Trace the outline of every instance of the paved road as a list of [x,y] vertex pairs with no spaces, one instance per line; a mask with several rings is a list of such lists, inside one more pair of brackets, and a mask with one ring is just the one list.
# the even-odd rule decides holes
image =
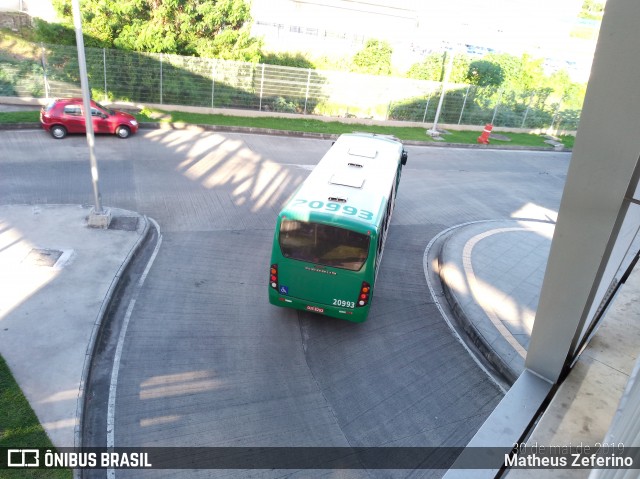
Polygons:
[[[281,205],[328,148],[330,141],[229,134],[150,130],[124,141],[110,137],[97,138],[103,203],[147,214],[159,222],[163,235],[162,246],[137,301],[124,344],[117,392],[115,438],[117,446],[426,446],[465,445],[503,395],[450,332],[428,292],[422,264],[425,247],[434,236],[448,227],[474,220],[534,217],[557,211],[570,155],[564,153],[528,152],[410,147],[369,321],[358,325],[270,306],[267,301],[265,281],[275,217]],[[41,131],[0,132],[0,203],[86,203],[92,198],[84,137],[72,137],[56,142]],[[400,477],[439,477],[444,471],[403,472]],[[351,471],[345,477],[385,477],[374,471]],[[228,471],[219,477],[247,477],[247,471]],[[265,477],[306,476],[275,471]],[[155,471],[147,477],[174,477],[167,472]],[[117,478],[141,476],[118,471]],[[192,477],[210,477],[204,470]]]

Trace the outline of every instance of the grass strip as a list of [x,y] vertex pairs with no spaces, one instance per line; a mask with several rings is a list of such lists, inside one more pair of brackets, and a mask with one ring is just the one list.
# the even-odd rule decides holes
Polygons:
[[359,124],[349,124],[336,121],[327,122],[319,120],[304,118],[300,119],[271,117],[254,117],[232,116],[217,114],[201,114],[175,111],[169,112],[161,112],[145,110],[137,116],[141,121],[152,121],[209,125],[232,126],[259,128],[288,131],[295,131],[309,133],[334,134],[350,133],[354,131],[392,135],[404,140],[432,141],[423,128],[415,127],[395,127]]
[[569,149],[573,149],[575,140],[575,136],[571,135],[560,135],[562,136],[558,136],[559,140],[562,142],[565,147]]
[[[0,355],[0,447],[21,448],[53,448],[53,445],[9,369],[4,359]],[[0,471],[0,478],[5,479],[72,479],[72,470],[62,469],[7,469]]]
[[[427,127],[405,127],[342,123],[336,121],[332,122],[310,119],[299,119],[268,117],[243,117],[214,114],[203,114],[183,112],[162,112],[150,110],[143,110],[139,117],[140,121],[153,121],[208,125],[239,126],[314,133],[336,134],[349,133],[355,131],[391,135],[403,140],[431,142],[435,141],[426,133]],[[496,139],[490,139],[493,144],[552,148],[544,143],[545,139],[542,135],[523,133],[501,133],[501,136],[507,137],[510,141],[503,141]],[[481,127],[476,131],[451,131],[441,136],[444,142],[462,144],[477,144],[477,139],[481,132]]]
[[39,122],[40,115],[39,111],[17,111],[13,112],[0,112],[0,124],[5,124],[29,122]]
[[[426,132],[426,127],[368,125],[357,123],[353,124],[334,121],[327,122],[309,118],[250,117],[193,113],[176,111],[168,112],[145,109],[135,115],[139,122],[177,123],[192,124],[246,127],[309,133],[334,134],[338,135],[355,131],[391,135],[403,140],[430,142],[435,142]],[[500,133],[500,138],[490,137],[492,145],[519,146],[553,149],[550,145],[544,143],[546,138],[542,135],[523,133],[508,133],[497,130],[493,133]],[[477,131],[450,131],[442,135],[443,141],[447,143],[460,144],[477,144],[477,139],[482,130],[479,126]],[[0,123],[39,122],[39,111],[21,111],[19,112],[0,112]],[[561,137],[567,148],[573,147],[573,137]],[[504,137],[508,140],[499,139]]]

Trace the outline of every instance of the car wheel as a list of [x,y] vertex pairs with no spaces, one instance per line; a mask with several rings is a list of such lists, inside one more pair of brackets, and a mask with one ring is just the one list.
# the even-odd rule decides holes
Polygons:
[[55,125],[51,127],[50,132],[54,139],[62,139],[67,135],[67,131],[66,128],[60,125]]
[[130,129],[126,126],[120,126],[116,129],[116,133],[118,137],[123,139],[129,137],[131,133]]

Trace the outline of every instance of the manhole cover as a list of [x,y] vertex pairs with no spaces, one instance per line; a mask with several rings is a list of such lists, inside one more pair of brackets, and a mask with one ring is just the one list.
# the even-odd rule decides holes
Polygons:
[[32,249],[27,256],[23,262],[30,265],[46,267],[53,267],[62,255],[63,253],[62,251],[49,249]]
[[117,230],[132,231],[136,231],[138,225],[139,217],[135,216],[136,217],[113,217],[109,225],[109,229]]

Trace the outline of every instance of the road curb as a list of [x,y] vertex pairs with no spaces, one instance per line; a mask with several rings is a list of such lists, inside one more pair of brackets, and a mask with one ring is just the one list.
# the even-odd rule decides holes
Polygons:
[[[254,134],[289,137],[331,140],[336,140],[340,134],[317,133],[263,128],[219,125],[152,122],[140,122],[140,129],[157,129],[176,130],[195,129],[220,132]],[[556,149],[552,147],[536,147],[516,145],[488,145],[408,140],[401,140],[404,145],[412,146],[477,149],[496,150],[534,151],[551,152],[572,152],[571,148]],[[17,130],[40,129],[39,123],[26,122],[28,123],[0,123],[0,130]]]
[[[441,276],[444,295],[451,309],[457,326],[461,329],[465,336],[482,355],[498,374],[511,386],[520,374],[512,368],[495,351],[480,332],[472,321],[470,321],[464,311],[464,309],[452,292],[445,278]],[[438,257],[438,264],[442,264],[441,253]]]
[[496,223],[500,220],[486,220],[459,225],[450,230],[440,239],[436,255],[437,261],[437,270],[435,274],[440,280],[442,291],[452,314],[455,328],[460,331],[462,339],[468,342],[472,349],[480,353],[484,359],[506,384],[512,385],[519,376],[520,371],[514,368],[499,355],[478,328],[476,324],[469,317],[450,285],[451,281],[447,279],[447,274],[443,267],[445,263],[445,252],[447,245],[453,236],[460,233],[461,229],[483,223]]
[[468,224],[475,224],[471,222],[445,229],[432,238],[425,250],[423,258],[423,268],[429,291],[436,306],[451,332],[463,346],[469,355],[496,385],[503,393],[507,392],[512,385],[512,381],[495,368],[494,364],[488,360],[485,353],[471,340],[461,325],[456,313],[446,294],[444,281],[441,272],[441,254],[444,243],[457,229]]
[[[152,227],[155,228],[152,224],[148,217],[132,211],[114,208],[112,211],[125,214],[118,216],[135,216],[144,220],[144,225],[136,243],[129,251],[127,255],[113,279],[102,303],[95,320],[88,345],[86,350],[84,363],[81,377],[76,409],[76,423],[74,433],[74,441],[75,447],[82,447],[82,434],[87,400],[86,389],[91,372],[92,361],[99,338],[102,334],[104,323],[104,319],[111,307],[122,284],[121,280],[128,272],[133,259],[143,250],[149,240],[152,236]],[[80,477],[74,471],[74,478]]]
[[40,123],[25,122],[23,123],[0,123],[0,130],[15,130],[36,129],[41,129]]

